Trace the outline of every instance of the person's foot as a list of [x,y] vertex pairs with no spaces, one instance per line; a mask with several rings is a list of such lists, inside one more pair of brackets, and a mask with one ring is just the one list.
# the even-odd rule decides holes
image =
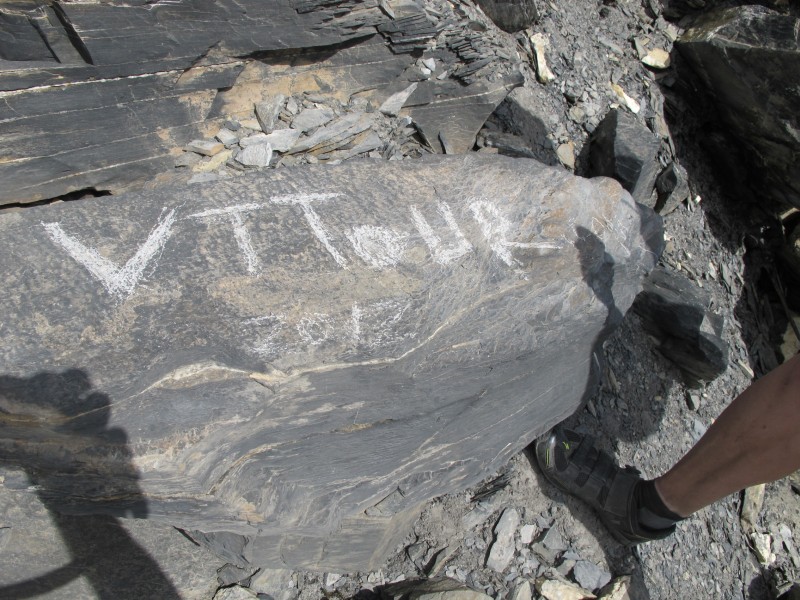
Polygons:
[[557,426],[548,435],[536,441],[535,452],[538,464],[549,481],[562,490],[583,500],[595,509],[601,519],[617,540],[626,545],[631,545],[667,537],[675,531],[674,521],[658,521],[663,527],[655,528],[646,526],[641,519],[641,489],[645,482],[638,471],[632,467],[621,468],[607,453],[594,447],[592,438]]

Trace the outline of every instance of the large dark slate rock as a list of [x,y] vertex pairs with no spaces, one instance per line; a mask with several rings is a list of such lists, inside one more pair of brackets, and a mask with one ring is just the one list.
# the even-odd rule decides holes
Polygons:
[[27,471],[42,502],[53,511],[145,517],[179,526],[232,562],[357,571],[376,565],[406,531],[421,501],[473,484],[496,470],[537,435],[574,412],[593,387],[594,352],[625,313],[662,247],[661,221],[609,179],[585,180],[531,160],[475,155],[391,163],[357,161],[334,167],[277,170],[270,175],[33,208],[0,215],[4,374],[0,379],[0,455]]
[[660,141],[648,128],[637,120],[634,115],[624,109],[611,109],[593,133],[589,154],[590,164],[589,175],[613,177],[619,181],[632,195],[637,202],[650,205],[654,205],[651,199],[660,167],[657,157],[661,146]]
[[677,46],[711,94],[726,133],[733,136],[735,147],[739,147],[739,170],[746,174],[759,199],[767,198],[800,207],[800,170],[798,166],[800,145],[800,19],[758,6],[747,6],[711,12],[685,32]]

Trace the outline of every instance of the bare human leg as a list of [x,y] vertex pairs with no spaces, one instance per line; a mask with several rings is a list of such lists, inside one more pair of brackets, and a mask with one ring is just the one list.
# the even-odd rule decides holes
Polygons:
[[665,505],[676,514],[685,517],[727,495],[756,484],[774,481],[800,469],[800,355],[797,355],[750,386],[728,406],[694,447],[665,474],[655,480],[655,486]]

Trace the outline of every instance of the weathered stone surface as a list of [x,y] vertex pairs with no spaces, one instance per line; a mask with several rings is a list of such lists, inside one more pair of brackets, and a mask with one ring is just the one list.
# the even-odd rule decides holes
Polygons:
[[662,246],[660,219],[608,179],[585,180],[529,160],[471,155],[385,163],[363,161],[332,167],[293,169],[201,185],[32,208],[0,215],[3,322],[0,447],[5,460],[26,469],[36,486],[28,489],[55,511],[147,517],[183,528],[233,564],[302,566],[340,572],[371,568],[405,534],[422,500],[475,483],[501,466],[534,437],[574,411],[594,386],[594,351],[625,313]]
[[724,323],[723,317],[710,311],[711,298],[709,293],[678,273],[659,267],[652,272],[645,282],[642,292],[633,305],[634,311],[642,317],[644,326],[653,336],[660,351],[679,366],[690,381],[711,381],[726,369],[728,364],[728,346],[721,337]]
[[736,145],[742,145],[739,166],[758,190],[758,198],[767,198],[800,207],[800,171],[797,167],[800,154],[800,118],[797,108],[800,103],[800,19],[759,6],[745,6],[715,11],[705,16],[682,36],[677,46],[711,94],[726,132],[733,136]]
[[539,10],[537,4],[537,0],[478,0],[477,3],[486,14],[497,26],[506,31],[511,33],[525,29],[534,23],[539,17]]
[[657,160],[660,144],[659,139],[655,136],[629,112],[619,109],[614,109],[609,112],[594,132],[590,149],[590,176],[604,176],[616,178],[632,195],[637,202],[652,205],[651,198],[660,166]]

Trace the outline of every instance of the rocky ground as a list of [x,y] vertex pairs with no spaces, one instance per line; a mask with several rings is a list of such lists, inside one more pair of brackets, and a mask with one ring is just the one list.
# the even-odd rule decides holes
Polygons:
[[[782,356],[774,342],[774,325],[786,322],[762,276],[767,253],[761,250],[775,232],[776,222],[769,208],[739,202],[714,175],[704,136],[708,108],[693,92],[693,86],[675,53],[670,68],[649,68],[641,62],[655,50],[671,51],[682,24],[653,13],[659,3],[581,1],[540,3],[541,18],[529,33],[544,33],[550,43],[545,55],[554,79],[545,85],[537,81],[534,60],[525,71],[526,86],[551,115],[531,153],[544,160],[586,173],[585,144],[610,105],[640,106],[638,119],[656,126],[663,114],[671,136],[661,157],[677,159],[688,170],[691,196],[664,218],[668,244],[660,263],[669,270],[680,272],[711,294],[709,310],[724,317],[723,339],[729,349],[728,368],[712,382],[688,386],[680,370],[657,350],[638,316],[630,313],[604,348],[606,363],[601,389],[567,425],[594,436],[600,446],[649,477],[659,475],[692,446],[727,403]],[[522,598],[537,597],[579,598],[583,595],[555,595],[546,581],[564,581],[596,593],[610,582],[627,587],[631,598],[674,599],[699,598],[774,598],[799,578],[800,562],[793,537],[800,522],[799,486],[791,478],[767,486],[761,510],[750,529],[739,521],[744,497],[735,494],[682,522],[673,537],[631,549],[618,545],[586,506],[554,489],[542,477],[528,453],[522,453],[504,470],[477,488],[431,501],[404,543],[378,572],[349,574],[260,571],[246,590],[238,586],[219,591],[218,596],[257,592],[281,599],[368,597],[390,582],[445,574],[495,598]],[[505,104],[490,121],[485,133],[513,130]],[[661,96],[666,96],[666,111],[660,112]],[[623,90],[633,104],[617,91]]]
[[[691,195],[664,218],[668,244],[660,262],[667,270],[680,273],[711,295],[708,310],[725,318],[721,337],[729,349],[728,368],[712,381],[690,386],[679,368],[659,351],[638,316],[630,312],[604,348],[605,365],[600,389],[566,425],[595,437],[598,445],[649,477],[659,475],[689,449],[732,398],[782,358],[774,335],[787,322],[762,267],[769,264],[769,246],[780,227],[772,207],[738,201],[712,171],[713,153],[725,150],[705,144],[709,112],[675,51],[668,66],[664,61],[685,24],[673,14],[664,14],[659,0],[555,0],[538,2],[540,19],[528,32],[508,35],[494,28],[472,4],[459,2],[503,49],[513,48],[523,59],[524,86],[491,117],[479,139],[478,151],[518,152],[586,175],[589,168],[587,143],[609,108],[621,107],[664,139],[658,158],[663,166],[676,159],[687,171]],[[430,501],[405,541],[381,569],[370,573],[317,573],[270,570],[244,571],[230,567],[221,570],[215,599],[271,597],[275,600],[368,597],[392,582],[445,575],[497,599],[582,598],[626,588],[631,598],[674,599],[711,598],[774,598],[800,579],[800,561],[793,537],[800,523],[800,480],[787,479],[767,486],[762,506],[749,528],[740,522],[743,496],[733,495],[681,523],[673,537],[631,549],[618,545],[586,506],[548,485],[526,451],[479,487]],[[197,181],[238,176],[247,170],[308,162],[360,159],[412,159],[429,150],[396,106],[373,107],[356,100],[349,104],[335,103],[326,97],[291,97],[248,118],[229,122],[216,138],[185,152],[170,180]],[[307,120],[306,137],[317,135],[313,145],[298,149],[294,133],[275,134],[267,141],[262,131],[264,119],[284,130],[298,118]],[[515,97],[537,108],[537,128],[515,121]],[[419,63],[421,77],[438,76],[436,63]],[[558,581],[586,591],[574,593],[551,591]],[[796,352],[798,343],[789,330],[784,356]]]

